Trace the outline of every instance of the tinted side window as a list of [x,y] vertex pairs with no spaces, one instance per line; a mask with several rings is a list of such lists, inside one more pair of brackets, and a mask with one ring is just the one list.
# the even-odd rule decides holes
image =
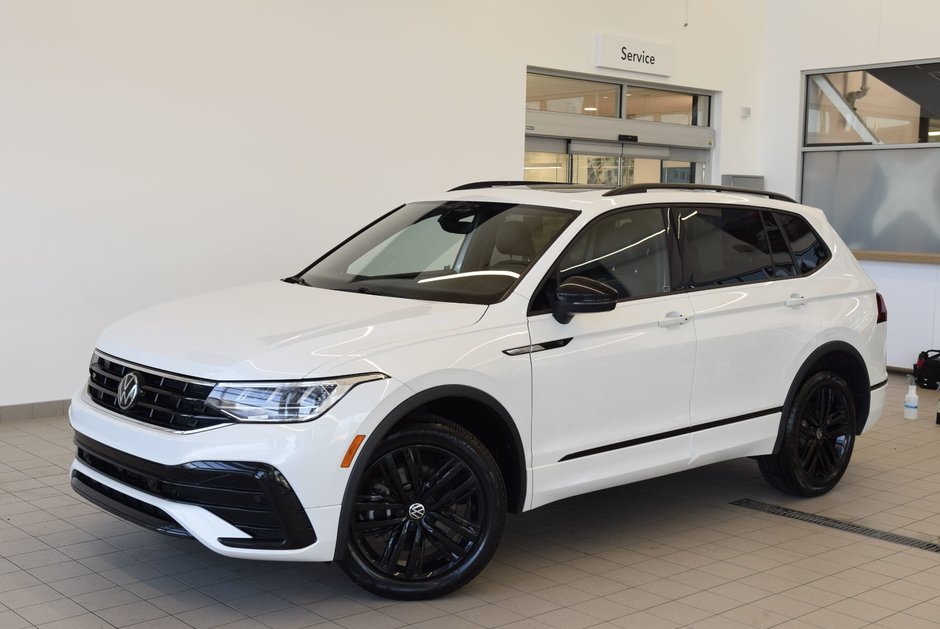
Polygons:
[[559,262],[559,280],[563,282],[568,277],[581,276],[601,281],[617,290],[621,298],[633,298],[661,294],[669,291],[669,271],[666,230],[661,210],[656,207],[620,212],[602,218],[585,229],[575,240]]
[[797,268],[797,272],[802,275],[810,273],[827,261],[829,257],[829,253],[825,246],[821,243],[805,219],[796,215],[774,212],[790,245]]
[[682,249],[686,285],[691,288],[766,280],[773,276],[773,264],[770,252],[770,247],[760,211],[751,209],[726,207],[695,208],[680,209],[679,233]]

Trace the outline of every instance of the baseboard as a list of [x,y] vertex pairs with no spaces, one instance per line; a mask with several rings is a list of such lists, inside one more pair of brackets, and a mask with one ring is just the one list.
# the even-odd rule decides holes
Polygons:
[[70,400],[55,400],[53,401],[0,406],[0,421],[5,421],[54,417],[67,416]]

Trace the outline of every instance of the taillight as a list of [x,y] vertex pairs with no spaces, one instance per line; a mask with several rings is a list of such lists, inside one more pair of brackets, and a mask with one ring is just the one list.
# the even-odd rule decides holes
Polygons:
[[887,310],[885,302],[883,297],[880,293],[876,293],[877,311],[877,323],[887,322]]

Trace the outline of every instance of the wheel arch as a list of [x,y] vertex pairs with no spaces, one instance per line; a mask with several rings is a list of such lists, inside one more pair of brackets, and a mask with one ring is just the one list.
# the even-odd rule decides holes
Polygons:
[[862,434],[870,411],[870,381],[867,368],[861,354],[855,347],[843,341],[832,341],[823,344],[810,354],[799,369],[790,386],[782,409],[780,425],[773,451],[775,453],[779,452],[783,434],[783,429],[791,406],[800,388],[809,377],[818,372],[826,370],[833,371],[846,380],[852,392],[860,422],[856,427],[856,434]]
[[347,508],[373,453],[385,437],[406,418],[418,412],[425,412],[442,416],[458,424],[476,436],[489,450],[498,464],[506,485],[508,510],[515,513],[523,511],[526,497],[527,481],[525,449],[515,423],[505,407],[490,395],[476,388],[460,385],[445,385],[424,390],[409,398],[393,409],[376,427],[365,441],[356,457],[345,487],[337,533],[334,557],[339,558],[345,551],[351,511]]

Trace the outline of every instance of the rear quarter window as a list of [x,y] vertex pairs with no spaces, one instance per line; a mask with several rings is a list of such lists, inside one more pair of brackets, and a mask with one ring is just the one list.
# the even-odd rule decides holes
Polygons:
[[796,266],[797,274],[804,275],[811,273],[824,264],[830,257],[830,252],[814,231],[806,220],[798,215],[780,212],[775,212],[776,217],[790,246]]

